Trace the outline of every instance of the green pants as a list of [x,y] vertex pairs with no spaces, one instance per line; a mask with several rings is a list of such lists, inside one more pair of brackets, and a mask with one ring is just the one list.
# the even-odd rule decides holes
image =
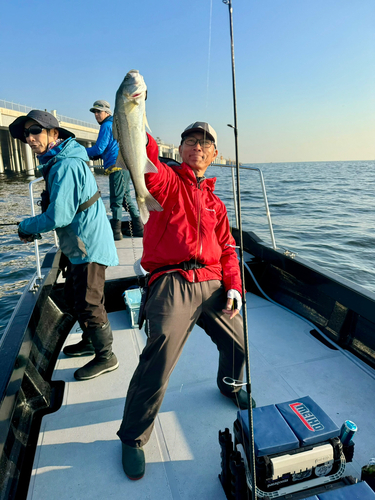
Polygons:
[[216,345],[220,353],[217,383],[220,390],[225,393],[230,393],[234,390],[221,381],[227,376],[242,380],[244,361],[244,342],[242,318],[239,314],[231,320],[222,310],[226,304],[226,293],[220,281],[216,280],[197,283],[189,283],[177,272],[164,274],[151,285],[146,306],[146,315],[145,330],[148,337],[146,345],[140,357],[139,364],[131,380],[126,399],[123,419],[118,435],[123,442],[134,447],[143,446],[149,439],[169,381],[170,376],[180,356],[185,343],[195,324],[201,326]]
[[131,186],[130,184],[131,180],[129,171],[125,170],[119,170],[121,171],[116,171],[110,174],[109,178],[110,196],[110,206],[113,219],[122,220],[122,211],[123,207],[129,214],[132,220],[135,218],[139,217],[138,210],[136,204],[132,199],[130,190]]

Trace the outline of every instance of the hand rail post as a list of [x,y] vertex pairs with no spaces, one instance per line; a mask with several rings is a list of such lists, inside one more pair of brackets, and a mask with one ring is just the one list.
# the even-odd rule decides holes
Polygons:
[[[34,241],[35,250],[35,254],[37,271],[37,279],[42,280],[40,261],[38,244],[38,240],[36,238]],[[31,207],[31,212],[32,216],[35,216],[34,202],[33,195],[33,184],[39,182],[43,180],[43,177],[30,181],[29,186],[30,199]]]

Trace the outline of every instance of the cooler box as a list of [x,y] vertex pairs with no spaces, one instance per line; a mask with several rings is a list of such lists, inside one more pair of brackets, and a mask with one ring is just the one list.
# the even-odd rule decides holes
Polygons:
[[[310,397],[306,396],[285,403],[256,408],[253,411],[254,447],[256,462],[257,488],[265,492],[272,492],[285,487],[293,487],[301,482],[314,480],[312,485],[335,480],[343,475],[345,468],[345,463],[342,459],[342,445],[339,437],[340,429],[330,418]],[[237,412],[237,419],[234,424],[235,444],[242,444],[247,457],[249,450],[248,411],[242,410]]]
[[126,307],[130,318],[131,326],[134,328],[138,327],[138,319],[141,300],[141,292],[139,288],[129,289],[124,292],[123,295]]

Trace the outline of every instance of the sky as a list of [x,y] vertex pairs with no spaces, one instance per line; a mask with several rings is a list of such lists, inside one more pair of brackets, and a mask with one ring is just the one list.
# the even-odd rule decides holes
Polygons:
[[[2,2],[0,40],[2,55],[0,65],[0,99],[6,100],[40,109],[57,110],[58,114],[96,123],[89,109],[96,99],[105,99],[114,107],[115,94],[128,70],[137,69],[144,76],[148,89],[147,116],[152,134],[167,143],[178,145],[182,130],[193,121],[208,121],[217,132],[219,154],[234,160],[235,148],[233,128],[234,119],[229,9],[221,0],[150,0],[130,1],[66,0],[62,2],[13,0]],[[246,163],[375,160],[375,0],[232,0],[238,128],[239,161]]]

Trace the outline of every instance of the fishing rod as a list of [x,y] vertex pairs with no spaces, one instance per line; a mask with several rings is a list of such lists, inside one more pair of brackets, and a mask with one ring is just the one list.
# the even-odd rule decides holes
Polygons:
[[231,55],[232,69],[233,104],[234,112],[234,126],[228,125],[234,130],[235,146],[236,176],[237,180],[237,204],[239,237],[240,241],[239,247],[241,276],[242,284],[243,316],[244,341],[245,345],[245,356],[246,388],[248,403],[249,446],[249,457],[251,478],[252,484],[251,486],[252,500],[256,500],[256,478],[255,463],[254,440],[253,417],[252,406],[251,387],[250,366],[249,347],[246,295],[245,284],[244,257],[241,210],[240,179],[240,173],[238,151],[238,137],[237,114],[236,91],[235,68],[233,31],[233,17],[232,0],[222,0],[224,4],[228,5],[230,26]]
[[12,226],[17,225],[18,227],[19,223],[20,222],[17,222],[13,223],[0,223],[0,226]]

